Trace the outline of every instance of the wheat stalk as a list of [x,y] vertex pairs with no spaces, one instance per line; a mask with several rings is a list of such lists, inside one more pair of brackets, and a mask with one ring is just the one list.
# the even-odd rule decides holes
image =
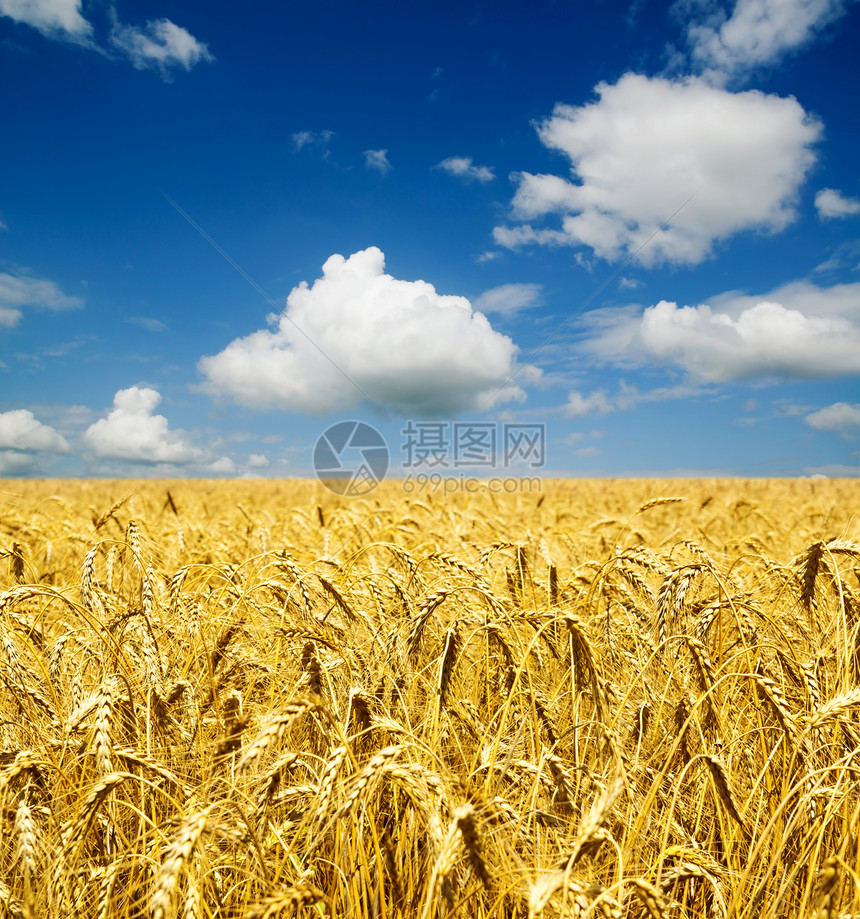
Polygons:
[[295,914],[302,908],[326,903],[327,899],[324,893],[312,885],[308,884],[298,884],[277,893],[271,894],[252,906],[247,913],[248,919],[270,919],[290,913]]
[[736,799],[732,791],[727,770],[724,763],[716,755],[704,754],[703,758],[711,774],[714,785],[722,802],[733,818],[743,829],[747,829]]
[[248,768],[265,750],[279,742],[289,728],[304,714],[325,712],[322,706],[316,699],[305,697],[299,697],[294,699],[284,707],[283,711],[270,718],[258,736],[247,749],[237,765],[238,770]]
[[175,892],[192,854],[208,824],[210,808],[197,812],[193,812],[184,818],[176,836],[166,850],[164,859],[155,880],[154,889],[150,903],[151,919],[169,919],[174,915],[173,902]]

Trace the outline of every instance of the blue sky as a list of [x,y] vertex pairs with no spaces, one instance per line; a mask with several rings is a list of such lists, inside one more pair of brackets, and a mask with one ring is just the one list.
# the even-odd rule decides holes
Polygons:
[[[284,476],[312,474],[313,447],[327,426],[351,418],[375,425],[389,444],[393,470],[409,472],[405,428],[437,437],[436,472],[487,474],[502,466],[501,443],[518,425],[544,425],[543,475],[857,476],[860,465],[860,113],[860,6],[831,0],[569,2],[393,4],[270,4],[244,8],[212,3],[0,0],[0,81],[4,87],[0,152],[0,476]],[[471,427],[496,431],[498,454],[470,467],[455,462],[455,438]]]

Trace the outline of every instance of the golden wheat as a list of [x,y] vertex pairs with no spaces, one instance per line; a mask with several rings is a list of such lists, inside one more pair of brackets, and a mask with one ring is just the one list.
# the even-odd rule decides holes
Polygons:
[[4,484],[0,513],[0,917],[244,919],[285,916],[415,919],[603,916],[615,919],[827,919],[860,914],[860,727],[860,532],[853,516],[860,490],[855,481],[544,482],[541,494],[407,495],[392,481],[365,498],[346,500],[308,482],[15,482]]

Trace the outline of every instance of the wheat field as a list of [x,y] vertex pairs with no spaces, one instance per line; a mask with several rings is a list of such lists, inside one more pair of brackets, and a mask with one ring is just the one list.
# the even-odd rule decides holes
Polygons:
[[0,488],[0,916],[25,917],[416,917],[727,917],[860,917],[860,522],[860,483],[853,481],[544,481],[540,494],[409,495],[394,481],[361,499],[343,499],[310,482],[6,481]]

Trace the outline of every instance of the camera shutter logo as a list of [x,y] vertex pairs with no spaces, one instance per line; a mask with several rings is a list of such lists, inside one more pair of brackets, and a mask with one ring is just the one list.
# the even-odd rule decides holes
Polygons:
[[387,444],[379,431],[364,422],[356,421],[342,421],[327,428],[317,441],[313,456],[313,466],[319,480],[330,490],[340,495],[351,497],[367,494],[378,486],[387,473],[389,465],[389,452]]

